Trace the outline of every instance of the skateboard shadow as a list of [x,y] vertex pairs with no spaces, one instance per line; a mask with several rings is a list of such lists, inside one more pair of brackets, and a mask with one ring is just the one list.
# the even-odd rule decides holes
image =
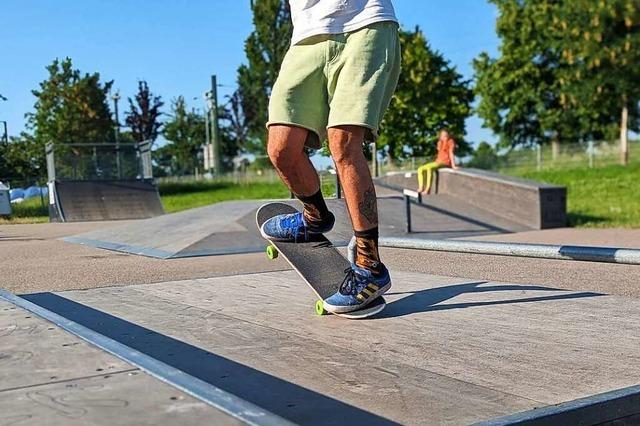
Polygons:
[[[420,313],[475,307],[521,303],[529,303],[556,300],[575,299],[581,298],[602,296],[605,294],[590,292],[570,292],[565,289],[561,289],[532,285],[516,285],[512,284],[481,286],[489,282],[487,280],[421,290],[413,292],[391,292],[384,295],[391,296],[408,295],[396,301],[388,302],[385,310],[372,318],[388,318],[397,317]],[[467,293],[481,293],[507,291],[526,291],[563,291],[567,294],[559,294],[496,300],[485,300],[481,301],[441,304],[445,301]]]
[[245,365],[195,346],[58,295],[51,293],[37,293],[20,296],[23,298],[63,317],[131,348],[240,398],[294,423],[307,425],[335,424],[337,419],[343,424],[392,425],[399,424],[390,420],[347,403]]

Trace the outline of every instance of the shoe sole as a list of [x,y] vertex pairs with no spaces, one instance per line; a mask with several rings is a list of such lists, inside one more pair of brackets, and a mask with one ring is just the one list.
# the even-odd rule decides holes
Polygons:
[[392,283],[390,282],[383,287],[378,290],[373,296],[369,297],[366,301],[359,305],[349,306],[337,306],[331,305],[324,301],[323,304],[325,310],[330,313],[341,314],[352,312],[363,309],[369,304],[375,300],[379,297],[385,294],[390,288]]

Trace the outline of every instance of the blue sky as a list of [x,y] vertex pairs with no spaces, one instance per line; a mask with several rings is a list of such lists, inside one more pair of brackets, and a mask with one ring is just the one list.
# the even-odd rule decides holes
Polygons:
[[[161,95],[168,106],[172,98],[183,95],[192,107],[202,107],[202,93],[207,89],[211,73],[218,74],[220,100],[235,89],[236,68],[245,60],[243,48],[245,39],[252,29],[249,0],[112,0],[107,2],[98,0],[3,0],[0,15],[0,91],[9,101],[0,102],[0,119],[8,122],[10,136],[24,129],[24,114],[33,110],[34,99],[30,92],[46,77],[45,67],[55,58],[72,57],[75,67],[85,72],[100,72],[102,80],[115,80],[114,86],[125,97],[134,95],[138,79],[145,79],[154,93]],[[494,55],[498,44],[494,29],[496,11],[494,6],[482,0],[393,0],[402,27],[410,29],[417,25],[422,28],[433,47],[440,51],[469,79],[472,75],[471,60],[484,49]],[[482,128],[479,119],[470,118],[467,128],[470,141],[493,140],[491,133]]]

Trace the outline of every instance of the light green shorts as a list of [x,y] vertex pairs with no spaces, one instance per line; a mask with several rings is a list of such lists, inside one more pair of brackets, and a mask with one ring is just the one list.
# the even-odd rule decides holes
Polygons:
[[306,145],[311,148],[319,148],[326,138],[327,128],[343,125],[359,125],[370,130],[368,137],[374,141],[384,113],[390,102],[398,81],[400,70],[400,47],[397,24],[393,22],[379,22],[350,33],[313,36],[291,46],[284,59],[270,98],[268,126],[276,124],[292,125],[310,130]]

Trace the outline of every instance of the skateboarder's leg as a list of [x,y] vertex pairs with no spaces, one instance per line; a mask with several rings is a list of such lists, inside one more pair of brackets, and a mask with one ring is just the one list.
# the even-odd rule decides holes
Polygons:
[[269,125],[268,154],[273,164],[283,181],[290,190],[305,206],[302,215],[287,215],[272,218],[264,224],[262,230],[263,236],[277,240],[285,240],[304,241],[308,235],[315,233],[321,233],[329,231],[333,226],[335,219],[328,209],[321,192],[319,178],[316,171],[304,150],[309,131],[301,127],[286,125]]
[[328,129],[329,146],[340,178],[348,210],[357,242],[355,262],[357,266],[371,270],[375,274],[379,274],[384,268],[380,262],[378,250],[378,222],[377,201],[375,189],[366,158],[363,152],[363,146],[366,130],[363,126],[338,126]]
[[359,309],[387,291],[391,285],[389,273],[380,260],[378,249],[378,225],[377,202],[375,190],[366,159],[363,152],[363,143],[367,129],[360,126],[338,126],[328,129],[329,146],[340,178],[348,210],[356,238],[356,253],[352,270],[347,273],[342,287],[339,292],[325,300],[325,309],[331,312],[342,313]]
[[332,61],[329,67],[331,75],[329,89],[330,108],[328,120],[328,132],[329,146],[339,174],[356,239],[356,254],[352,268],[346,275],[344,284],[339,292],[325,300],[325,309],[331,312],[346,312],[360,309],[388,290],[391,285],[389,273],[380,260],[378,250],[378,222],[376,193],[363,151],[363,141],[374,141],[383,115],[389,104],[398,81],[400,69],[400,49],[396,23],[380,22],[350,34],[339,58]]
[[320,188],[320,183],[318,175],[315,169],[304,151],[305,142],[309,131],[304,128],[284,125],[271,125],[268,130],[268,144],[267,149],[269,157],[276,170],[285,184],[293,194],[304,197],[314,195]]

